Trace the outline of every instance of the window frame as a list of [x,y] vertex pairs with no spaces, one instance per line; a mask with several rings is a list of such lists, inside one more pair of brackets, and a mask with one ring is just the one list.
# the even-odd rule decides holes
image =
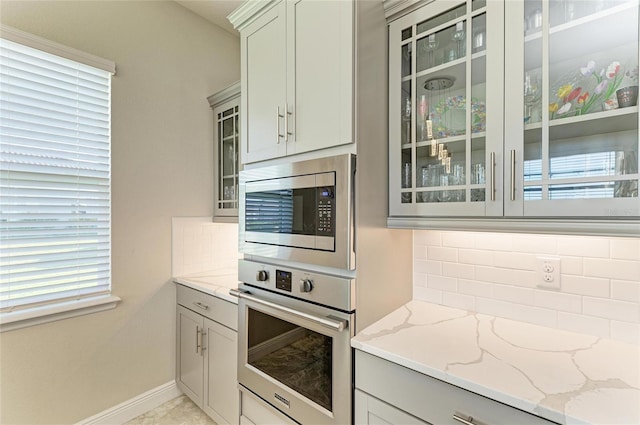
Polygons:
[[[77,299],[64,299],[44,305],[28,307],[0,313],[0,333],[3,332],[22,328],[111,309],[115,308],[122,299],[112,294],[110,284],[109,293]],[[113,76],[116,72],[116,67],[114,62],[63,45],[16,29],[5,25],[0,25],[0,37],[7,40],[51,54],[109,72]],[[109,264],[110,276],[112,269],[111,260]],[[112,224],[110,220],[109,229],[111,235]],[[111,237],[108,242],[111,246]]]

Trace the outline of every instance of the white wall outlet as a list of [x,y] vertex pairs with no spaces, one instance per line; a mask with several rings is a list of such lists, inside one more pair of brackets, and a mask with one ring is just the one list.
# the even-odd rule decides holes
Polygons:
[[537,257],[538,263],[537,261],[539,279],[537,285],[537,287],[548,289],[560,289],[561,280],[560,276],[560,258],[556,257]]

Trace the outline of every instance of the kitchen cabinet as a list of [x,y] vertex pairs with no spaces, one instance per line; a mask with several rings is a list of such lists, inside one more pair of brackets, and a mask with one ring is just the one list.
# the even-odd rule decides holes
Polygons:
[[322,2],[311,0],[282,0],[278,1],[247,1],[229,17],[241,34],[241,81],[243,93],[241,104],[241,134],[242,162],[249,163],[353,143],[354,15],[354,1]]
[[483,424],[525,424],[548,425],[553,423],[539,417],[460,388],[359,350],[355,350],[355,421],[356,425],[385,423],[392,424],[458,424],[462,423]]
[[[603,1],[481,0],[453,1],[437,0],[405,12],[394,10],[389,23],[389,226],[394,227],[449,227],[474,229],[554,231],[627,235],[640,235],[640,200],[638,193],[639,116],[637,103],[638,67],[638,0]],[[618,99],[616,91],[627,87],[632,95]]]
[[354,413],[354,423],[359,425],[364,424],[368,425],[389,424],[418,425],[428,425],[427,423],[416,418],[388,404],[357,389],[354,391],[354,402],[355,406]]
[[177,334],[176,379],[178,387],[197,405],[219,424],[237,424],[239,420],[239,396],[237,388],[237,306],[231,303],[182,285],[177,285]]
[[239,134],[240,83],[238,82],[208,97],[209,104],[213,111],[214,121],[214,162],[215,166],[214,191],[214,221],[221,221],[226,222],[233,221],[237,222],[238,208],[238,178],[241,167],[239,157]]

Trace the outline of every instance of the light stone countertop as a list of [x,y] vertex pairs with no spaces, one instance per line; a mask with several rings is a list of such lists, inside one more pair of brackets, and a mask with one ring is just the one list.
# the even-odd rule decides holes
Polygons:
[[553,421],[565,424],[640,424],[640,347],[612,340],[554,329],[414,300],[358,333],[352,340],[352,347],[446,382]]
[[238,273],[236,269],[221,269],[174,277],[173,281],[191,288],[211,295],[232,303],[237,304],[238,298],[230,295],[229,290],[233,288],[237,290],[238,284]]

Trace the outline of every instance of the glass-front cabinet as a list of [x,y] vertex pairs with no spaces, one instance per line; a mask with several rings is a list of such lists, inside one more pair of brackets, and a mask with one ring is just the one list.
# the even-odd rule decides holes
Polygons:
[[389,71],[390,217],[640,217],[638,157],[639,148],[638,79],[638,0],[436,0],[389,22]]
[[[486,202],[496,197],[495,187],[499,182],[490,165],[497,151],[502,149],[502,94],[503,56],[501,52],[504,7],[502,3],[475,0],[466,2],[435,1],[391,23],[389,36],[390,78],[390,205],[391,215],[502,215],[502,207]],[[393,61],[401,62],[398,68]]]
[[214,187],[214,221],[237,221],[238,209],[238,187],[240,166],[239,149],[240,136],[239,127],[240,83],[235,84],[209,97],[208,100],[214,114],[214,172],[215,176]]
[[[516,35],[506,39],[506,67],[515,70],[506,82],[506,103],[505,118],[505,169],[508,173],[506,204],[506,214],[530,216],[640,216],[638,188],[639,117],[638,113],[639,7],[637,0],[528,0],[523,2],[507,1],[505,5],[506,14],[505,33]],[[511,94],[517,100],[509,101]]]

